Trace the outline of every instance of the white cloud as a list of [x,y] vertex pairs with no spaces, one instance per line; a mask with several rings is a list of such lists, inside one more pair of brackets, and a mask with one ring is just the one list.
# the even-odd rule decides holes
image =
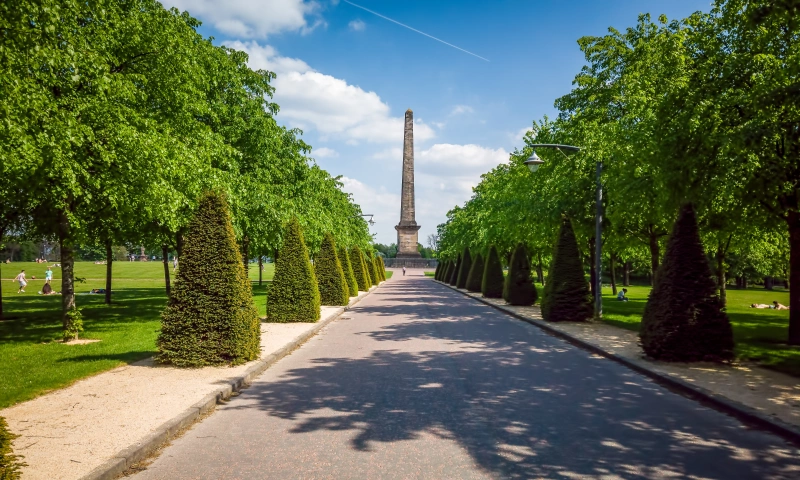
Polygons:
[[402,159],[402,148],[398,147],[393,147],[386,149],[382,150],[373,154],[371,158],[381,160],[393,160]]
[[525,127],[513,132],[508,134],[509,138],[511,139],[515,146],[521,146],[525,145],[523,140],[525,136],[528,132],[533,129],[530,127]]
[[472,113],[474,112],[473,108],[467,105],[456,105],[452,110],[450,114],[451,116],[464,114],[468,113]]
[[[363,141],[375,143],[402,142],[404,122],[403,117],[391,117],[389,106],[374,92],[368,92],[357,86],[348,84],[345,80],[318,72],[301,60],[279,56],[272,46],[263,46],[254,41],[248,42],[227,42],[226,46],[247,52],[250,56],[249,64],[252,68],[272,70],[277,76],[273,83],[276,89],[275,100],[280,107],[279,117],[293,126],[305,129],[314,128],[323,139],[335,138],[353,144]],[[415,140],[422,141],[433,138],[435,134],[432,128],[418,119],[415,123]]]
[[353,31],[364,31],[366,27],[366,24],[361,20],[354,20],[348,23],[348,25],[349,29]]
[[312,152],[312,156],[316,158],[334,158],[339,156],[338,152],[330,148],[324,147],[319,148],[313,148]]
[[310,25],[306,17],[310,15],[317,15],[321,7],[317,1],[291,0],[227,0],[223,2],[215,0],[167,0],[163,2],[167,7],[173,6],[181,10],[188,10],[192,16],[202,19],[216,29],[225,34],[241,38],[262,38],[285,31],[296,31],[306,33],[323,24],[323,20],[317,17]]
[[472,144],[463,145],[449,144],[436,144],[431,147],[418,153],[415,158],[417,164],[422,171],[450,174],[455,173],[460,176],[471,176],[476,173],[479,175],[508,160],[509,154],[503,148],[492,149]]

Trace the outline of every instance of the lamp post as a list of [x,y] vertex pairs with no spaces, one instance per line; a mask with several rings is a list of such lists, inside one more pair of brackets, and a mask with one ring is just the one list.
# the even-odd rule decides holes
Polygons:
[[[602,276],[601,272],[602,234],[602,186],[601,182],[602,166],[602,161],[596,161],[596,202],[595,225],[595,265],[596,275],[594,288],[595,296],[595,318],[602,318]],[[530,157],[524,162],[529,168],[532,173],[535,173],[544,162],[535,154],[535,148],[553,148],[559,150],[563,155],[565,150],[571,152],[578,152],[582,148],[574,146],[557,144],[533,144],[534,151]]]
[[375,223],[373,219],[374,214],[355,214],[357,215],[352,215],[351,218],[360,217],[369,217],[369,218],[368,222],[370,226],[374,226]]

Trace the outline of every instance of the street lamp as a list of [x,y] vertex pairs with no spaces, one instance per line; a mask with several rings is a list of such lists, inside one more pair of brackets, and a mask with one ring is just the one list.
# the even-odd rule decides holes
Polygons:
[[[596,203],[595,226],[595,266],[596,274],[594,290],[595,292],[595,318],[602,318],[602,283],[601,264],[602,242],[602,186],[601,181],[602,165],[602,161],[596,161]],[[544,162],[535,154],[535,148],[553,148],[559,150],[563,155],[565,150],[571,152],[578,152],[582,148],[574,146],[557,144],[535,144],[531,145],[534,149],[531,156],[523,163],[529,167],[531,172],[535,173]]]
[[371,214],[357,214],[352,216],[351,217],[351,218],[360,217],[370,217],[368,221],[368,223],[370,226],[374,226],[375,223],[372,217],[375,215]]

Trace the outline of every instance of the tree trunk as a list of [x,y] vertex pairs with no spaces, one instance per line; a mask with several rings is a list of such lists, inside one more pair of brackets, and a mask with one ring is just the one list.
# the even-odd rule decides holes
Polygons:
[[182,255],[182,251],[184,244],[184,239],[183,235],[181,231],[179,231],[175,234],[176,240],[175,238],[175,243],[176,253],[179,260],[180,261]]
[[595,237],[591,237],[589,242],[590,256],[590,289],[592,298],[596,300],[597,293],[596,290],[596,282],[597,274],[595,266],[596,265],[595,250]]
[[625,263],[624,261],[623,276],[623,286],[628,287],[626,286],[630,286],[630,277],[631,263],[630,261],[626,261]]
[[541,285],[544,285],[544,279],[543,266],[541,256],[541,254],[537,253],[537,264],[536,269],[537,273],[538,281]]
[[246,278],[250,279],[249,278],[249,238],[243,235],[241,248],[242,248],[242,258],[244,266]]
[[169,253],[167,244],[162,244],[162,261],[164,268],[165,279],[166,291],[167,297],[169,297],[171,292],[170,275],[168,253]]
[[106,260],[107,264],[106,273],[105,298],[105,304],[111,304],[111,297],[112,275],[112,264],[113,260],[112,249],[111,241],[106,241]]
[[746,275],[743,275],[742,278],[742,287],[743,289],[747,289],[748,287],[748,280]]
[[773,288],[773,281],[772,277],[766,276],[768,277],[764,277],[764,288],[767,290],[772,290]]
[[789,228],[790,254],[789,271],[789,281],[790,287],[793,286],[789,291],[789,344],[796,345],[800,345],[800,287],[800,249],[800,212],[796,211],[788,211],[787,220]]
[[74,275],[74,251],[69,234],[70,225],[66,212],[62,211],[59,214],[59,223],[58,227],[61,258],[62,278],[61,296],[62,300],[62,323],[64,331],[71,329],[71,320],[67,313],[75,308]]
[[742,276],[738,276],[735,278],[736,284],[736,288],[738,289],[742,289],[743,287],[743,283]]
[[263,256],[259,254],[258,260],[259,278],[258,282],[259,280],[258,286],[262,286],[263,263]]
[[655,232],[654,226],[651,224],[649,227],[649,248],[651,256],[651,275],[650,277],[651,285],[655,285],[655,277],[659,266],[660,258],[660,253],[659,248],[658,237]]
[[723,307],[726,306],[726,275],[724,263],[725,252],[720,241],[716,253],[716,267],[717,287],[720,301]]
[[612,294],[615,295],[617,294],[616,280],[615,263],[615,254],[611,251],[609,264],[610,270],[610,277],[612,290]]

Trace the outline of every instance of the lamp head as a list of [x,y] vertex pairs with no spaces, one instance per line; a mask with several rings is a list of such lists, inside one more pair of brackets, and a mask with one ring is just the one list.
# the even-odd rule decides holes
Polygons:
[[523,163],[528,166],[528,167],[533,174],[538,170],[538,168],[545,162],[539,158],[537,154],[533,151],[532,155]]

